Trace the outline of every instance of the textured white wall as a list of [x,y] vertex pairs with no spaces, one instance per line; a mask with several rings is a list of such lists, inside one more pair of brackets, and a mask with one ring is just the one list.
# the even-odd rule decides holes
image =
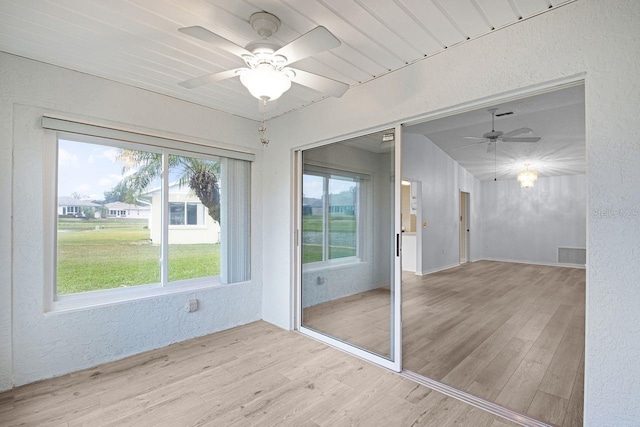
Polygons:
[[543,178],[538,179],[533,188],[523,190],[516,180],[490,181],[482,182],[482,197],[483,257],[489,259],[553,264],[557,263],[557,247],[586,248],[586,175],[572,175]]
[[12,174],[12,145],[11,141],[12,129],[12,113],[13,103],[10,97],[4,95],[10,89],[5,87],[4,82],[8,80],[9,69],[4,66],[4,56],[0,56],[0,113],[0,188],[5,196],[0,198],[0,210],[6,214],[0,216],[0,391],[13,387],[12,348],[12,291],[11,286],[12,268],[12,251],[11,240],[12,234],[11,214]]
[[[62,114],[67,116],[154,130],[164,135],[174,134],[244,146],[258,151],[253,171],[253,230],[259,230],[261,211],[260,148],[255,136],[256,123],[121,84],[6,54],[0,52],[0,192],[0,208],[4,214],[0,218],[0,363],[0,389],[62,374],[252,321],[261,319],[261,256],[253,258],[252,282],[213,289],[163,296],[79,311],[44,314],[43,184],[53,178],[42,174],[44,134],[38,122],[43,112]],[[194,297],[200,299],[200,311],[187,314],[185,307],[187,300]],[[253,233],[252,253],[259,255],[262,251],[260,233]]]
[[459,191],[469,192],[471,201],[470,216],[471,261],[481,258],[481,244],[482,238],[480,200],[480,182],[450,157],[423,135],[404,133],[403,138],[403,178],[422,182],[422,221],[427,223],[427,229],[421,228],[417,231],[422,233],[422,274],[424,274],[459,265]]
[[350,90],[340,99],[329,99],[270,121],[269,134],[271,144],[265,154],[263,184],[266,189],[263,200],[264,253],[280,262],[265,264],[263,291],[263,319],[289,328],[292,303],[291,266],[291,147],[394,123],[502,94],[510,94],[572,76],[584,76],[585,82],[589,186],[588,191],[587,246],[589,251],[587,285],[585,421],[586,425],[636,425],[640,415],[640,327],[640,309],[640,265],[637,261],[640,234],[640,191],[640,151],[638,147],[640,132],[637,122],[640,88],[637,77],[640,73],[640,2],[633,0],[610,2],[579,0],[447,51]]

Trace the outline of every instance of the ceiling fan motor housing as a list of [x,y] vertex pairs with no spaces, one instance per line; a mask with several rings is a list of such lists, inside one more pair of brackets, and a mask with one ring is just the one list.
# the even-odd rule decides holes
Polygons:
[[274,55],[274,52],[278,50],[280,46],[265,40],[258,40],[260,41],[253,42],[246,46],[246,49],[252,52],[253,56],[245,55],[243,59],[249,68],[256,68],[261,65],[268,64],[272,69],[281,70],[285,65],[288,59],[281,55]]
[[266,12],[258,12],[251,15],[250,20],[251,27],[263,38],[247,45],[246,49],[252,53],[255,57],[242,57],[250,68],[255,68],[260,65],[267,64],[273,69],[280,70],[286,64],[287,60],[284,56],[274,54],[281,46],[275,43],[265,40],[279,29],[281,22],[277,17]]
[[494,140],[503,135],[503,132],[502,131],[498,131],[492,130],[492,131],[484,133],[483,136],[483,138],[488,138],[486,139]]

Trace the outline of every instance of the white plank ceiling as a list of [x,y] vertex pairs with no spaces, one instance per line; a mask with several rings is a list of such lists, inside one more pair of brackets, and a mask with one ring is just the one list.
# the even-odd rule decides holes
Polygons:
[[[200,25],[242,46],[259,38],[248,22],[249,15],[258,11],[267,11],[279,17],[283,24],[273,39],[283,45],[319,25],[325,26],[342,42],[342,46],[296,63],[295,67],[347,83],[353,87],[467,41],[574,0],[216,0],[0,0],[0,50],[171,96],[251,119],[260,120],[259,104],[235,78],[190,90],[177,86],[178,82],[194,77],[243,66],[239,58],[178,32],[180,27]],[[265,114],[267,118],[278,116],[322,100],[323,94],[295,84],[280,98],[276,109]]]

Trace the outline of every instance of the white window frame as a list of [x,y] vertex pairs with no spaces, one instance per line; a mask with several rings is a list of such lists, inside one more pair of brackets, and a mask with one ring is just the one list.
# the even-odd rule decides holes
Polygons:
[[[106,305],[176,293],[186,293],[214,287],[235,286],[245,282],[222,283],[219,275],[175,281],[168,281],[168,260],[169,211],[168,197],[169,189],[168,173],[162,173],[162,237],[160,262],[161,274],[161,281],[157,283],[142,284],[129,287],[99,290],[63,295],[57,295],[57,210],[58,150],[59,140],[63,139],[81,143],[93,144],[110,147],[148,151],[163,155],[163,169],[168,171],[168,156],[174,155],[220,161],[219,157],[212,154],[169,147],[160,147],[137,142],[130,142],[107,137],[95,136],[59,131],[53,134],[54,143],[45,145],[45,159],[50,159],[44,169],[50,170],[54,179],[49,181],[49,192],[52,196],[49,200],[45,223],[45,231],[52,237],[46,249],[46,276],[51,279],[45,286],[45,312],[64,312]],[[254,159],[248,155],[238,155],[241,160]],[[224,154],[234,153],[230,150],[219,150]],[[178,141],[177,146],[184,145],[184,142]],[[217,151],[214,149],[202,151]],[[43,128],[45,122],[43,117]]]
[[303,171],[302,175],[303,181],[305,175],[320,177],[323,179],[323,226],[322,259],[323,260],[305,263],[305,271],[312,271],[316,269],[323,269],[329,266],[337,266],[358,263],[363,261],[361,250],[365,243],[361,241],[363,236],[362,229],[365,225],[364,210],[361,208],[364,192],[369,191],[365,181],[354,181],[357,186],[356,211],[356,234],[355,238],[356,246],[356,254],[353,256],[329,259],[329,224],[330,208],[328,199],[329,191],[329,182],[331,175],[340,176],[340,172],[344,173],[344,177],[356,175],[365,175],[359,172],[312,162],[306,164],[318,168],[327,168],[326,174],[309,171]]
[[[184,223],[180,224],[169,224],[170,229],[198,228],[206,228],[206,213],[200,211],[204,209],[204,205],[200,202],[188,201],[168,201],[169,205],[174,204],[182,204],[184,207],[184,216],[183,214]],[[198,214],[202,213],[202,223],[188,224],[188,218],[187,205],[190,204],[195,204],[197,208],[196,216],[199,217]]]

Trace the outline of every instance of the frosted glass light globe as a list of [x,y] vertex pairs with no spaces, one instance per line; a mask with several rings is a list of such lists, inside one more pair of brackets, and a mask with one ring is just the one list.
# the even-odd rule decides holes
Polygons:
[[278,98],[291,87],[291,80],[284,72],[276,70],[270,67],[260,67],[248,70],[240,74],[240,81],[249,91],[257,99],[270,101]]

